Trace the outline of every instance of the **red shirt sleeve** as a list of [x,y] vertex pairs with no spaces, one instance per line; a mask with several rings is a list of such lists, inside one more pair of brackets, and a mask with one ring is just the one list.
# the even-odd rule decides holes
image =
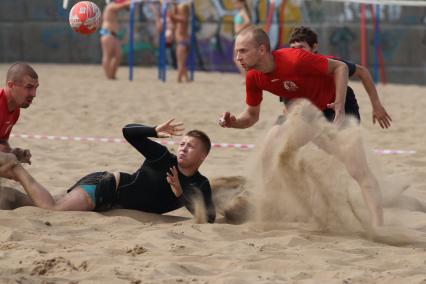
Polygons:
[[302,49],[297,49],[296,57],[294,63],[294,67],[296,71],[301,74],[312,75],[328,75],[328,60],[325,56],[309,52]]
[[13,127],[19,118],[20,114],[20,110],[19,108],[13,113],[12,118],[12,123],[8,128],[1,139],[8,140],[9,138]]
[[256,78],[256,72],[252,70],[250,70],[246,75],[246,104],[250,106],[258,106],[261,102],[263,99],[263,93],[262,89],[258,86]]

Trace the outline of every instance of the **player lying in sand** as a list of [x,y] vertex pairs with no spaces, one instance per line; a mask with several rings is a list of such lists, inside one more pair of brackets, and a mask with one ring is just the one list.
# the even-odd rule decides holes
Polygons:
[[[61,211],[104,211],[114,208],[132,209],[161,214],[184,206],[194,215],[195,202],[201,199],[205,209],[205,220],[213,224],[216,215],[211,193],[209,180],[197,171],[210,151],[211,145],[210,140],[206,134],[198,130],[192,130],[184,135],[178,147],[177,156],[173,155],[167,148],[147,137],[158,137],[162,138],[182,135],[183,123],[174,123],[172,119],[156,127],[152,127],[136,124],[129,124],[122,129],[125,139],[145,157],[145,161],[135,173],[131,174],[120,172],[95,172],[84,177],[69,189],[66,194],[57,199],[52,196],[47,189],[33,178],[18,161],[15,155],[7,153],[0,153],[0,177],[16,179],[22,186],[28,195],[12,198],[19,201],[14,207],[33,205],[45,209]],[[21,193],[17,191],[10,191],[9,194],[16,195]]]

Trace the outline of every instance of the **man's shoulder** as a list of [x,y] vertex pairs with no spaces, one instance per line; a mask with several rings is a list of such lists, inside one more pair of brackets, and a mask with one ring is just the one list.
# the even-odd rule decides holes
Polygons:
[[192,183],[196,183],[199,188],[204,187],[206,185],[210,185],[208,178],[197,171],[191,178],[192,182]]
[[290,56],[301,53],[300,52],[300,49],[296,48],[292,48],[284,47],[285,48],[280,48],[273,51],[272,52],[273,55],[276,56]]

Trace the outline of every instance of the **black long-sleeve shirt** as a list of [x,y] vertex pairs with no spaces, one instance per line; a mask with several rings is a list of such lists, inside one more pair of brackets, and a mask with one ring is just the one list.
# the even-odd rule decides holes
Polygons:
[[157,136],[155,128],[137,124],[128,124],[123,129],[123,134],[126,140],[144,156],[145,160],[141,167],[133,174],[120,172],[120,180],[118,188],[118,204],[124,208],[141,210],[142,211],[162,214],[179,208],[184,206],[192,213],[194,213],[193,199],[201,195],[206,209],[207,219],[209,223],[213,223],[216,215],[214,205],[212,199],[211,188],[208,179],[197,171],[193,176],[186,176],[178,170],[179,180],[183,193],[180,197],[176,197],[166,179],[167,174],[174,165],[178,169],[177,164],[177,157],[169,152],[167,148],[147,138]]

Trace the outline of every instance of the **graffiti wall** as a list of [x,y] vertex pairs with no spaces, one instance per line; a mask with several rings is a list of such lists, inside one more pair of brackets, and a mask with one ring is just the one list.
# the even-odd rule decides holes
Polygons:
[[[68,24],[68,14],[70,7],[63,9],[61,0],[0,0],[0,62],[23,60],[35,62],[80,63],[100,63],[101,53],[98,34],[83,36],[72,32]],[[361,32],[360,25],[361,5],[354,3],[337,3],[318,0],[248,0],[252,23],[268,30],[271,40],[271,45],[275,48],[285,47],[292,28],[299,25],[308,25],[318,33],[321,53],[330,54],[355,62],[361,62]],[[425,84],[426,74],[426,7],[374,6],[366,5],[366,47],[367,65],[372,69],[377,62],[375,55],[375,44],[380,45],[387,81]],[[194,0],[196,25],[194,30],[197,39],[195,48],[197,67],[199,70],[236,72],[236,69],[232,61],[234,34],[233,27],[234,8],[232,0]],[[134,56],[136,65],[156,65],[158,50],[158,34],[155,27],[155,19],[150,4],[138,5],[135,10],[134,37]],[[123,56],[123,64],[126,64],[129,51],[129,11],[120,13],[121,25],[119,35],[122,44]],[[174,66],[174,51],[173,47],[168,50],[168,64]],[[374,28],[375,20],[379,19],[380,30],[375,37]],[[93,0],[102,10],[105,6],[105,0]],[[70,6],[78,1],[69,0]]]

